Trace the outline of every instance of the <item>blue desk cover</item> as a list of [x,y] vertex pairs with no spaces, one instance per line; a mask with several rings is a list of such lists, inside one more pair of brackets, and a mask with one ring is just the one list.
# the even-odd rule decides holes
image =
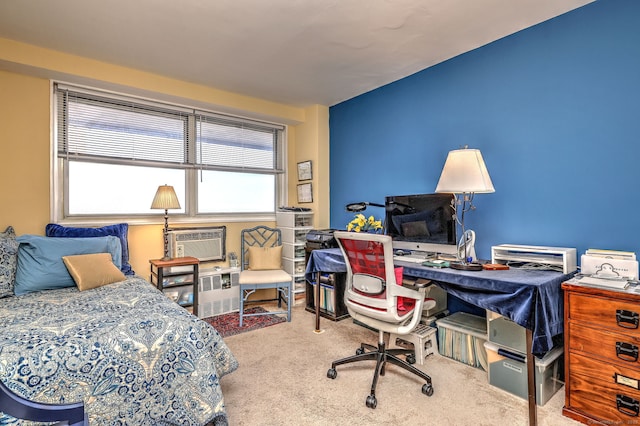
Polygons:
[[[449,293],[471,304],[496,312],[533,331],[533,353],[540,356],[554,347],[553,337],[563,334],[563,299],[560,284],[571,278],[573,274],[563,274],[559,272],[540,270],[513,269],[498,271],[462,271],[445,268],[441,269],[426,267],[419,264],[397,261],[396,266],[404,266],[404,275],[429,279]],[[340,248],[312,250],[306,270],[306,280],[314,281],[313,274],[317,272],[346,272],[346,266]]]

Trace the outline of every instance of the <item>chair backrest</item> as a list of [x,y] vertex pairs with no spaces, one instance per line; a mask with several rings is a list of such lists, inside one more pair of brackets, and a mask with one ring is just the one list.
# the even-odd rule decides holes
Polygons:
[[242,270],[248,269],[249,261],[249,247],[261,247],[266,248],[280,246],[281,244],[281,233],[280,229],[272,228],[262,225],[261,225],[248,229],[241,230],[241,264]]
[[396,331],[393,327],[400,325],[409,327],[409,331],[415,327],[420,318],[424,299],[424,291],[418,291],[401,286],[401,271],[396,279],[396,269],[393,263],[393,255],[392,240],[390,236],[377,234],[335,231],[334,236],[340,247],[345,259],[347,270],[345,293],[345,304],[351,316],[360,320],[367,317],[390,324],[392,327],[385,331]]

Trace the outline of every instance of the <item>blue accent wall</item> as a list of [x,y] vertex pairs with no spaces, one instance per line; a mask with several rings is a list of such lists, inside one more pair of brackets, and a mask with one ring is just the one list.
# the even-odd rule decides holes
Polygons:
[[[600,0],[492,43],[330,108],[330,221],[333,228],[344,229],[353,215],[344,210],[345,204],[358,201],[383,202],[385,196],[434,192],[448,151],[467,145],[481,150],[496,190],[494,194],[476,194],[476,210],[465,215],[467,228],[476,230],[478,257],[489,259],[491,246],[503,243],[576,247],[580,256],[588,247],[640,251],[640,121],[640,0]],[[385,211],[371,206],[364,212],[382,218]]]

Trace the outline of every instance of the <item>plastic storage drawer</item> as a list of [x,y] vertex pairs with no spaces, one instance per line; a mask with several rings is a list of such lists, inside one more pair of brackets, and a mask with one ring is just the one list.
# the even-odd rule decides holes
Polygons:
[[[527,366],[526,359],[524,355],[505,350],[490,342],[485,342],[488,360],[488,375],[490,384],[504,390],[521,398],[527,399],[528,393]],[[564,384],[562,380],[563,366],[563,347],[556,347],[550,351],[542,358],[535,358],[536,403],[542,407]]]
[[487,311],[487,321],[488,341],[517,352],[520,353],[526,353],[526,329],[508,318],[491,311]]

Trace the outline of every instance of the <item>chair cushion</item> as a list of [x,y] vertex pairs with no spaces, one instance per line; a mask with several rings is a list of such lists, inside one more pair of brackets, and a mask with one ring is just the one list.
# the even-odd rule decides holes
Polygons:
[[254,284],[277,283],[291,282],[292,278],[288,273],[280,269],[275,270],[246,270],[240,272],[239,281],[240,284]]
[[124,281],[126,278],[119,268],[115,266],[110,253],[94,253],[79,255],[63,256],[62,259],[70,274],[74,280],[80,291],[92,289],[116,282]]
[[253,270],[277,270],[282,268],[282,246],[267,247],[251,246],[248,249],[249,262],[248,269]]

